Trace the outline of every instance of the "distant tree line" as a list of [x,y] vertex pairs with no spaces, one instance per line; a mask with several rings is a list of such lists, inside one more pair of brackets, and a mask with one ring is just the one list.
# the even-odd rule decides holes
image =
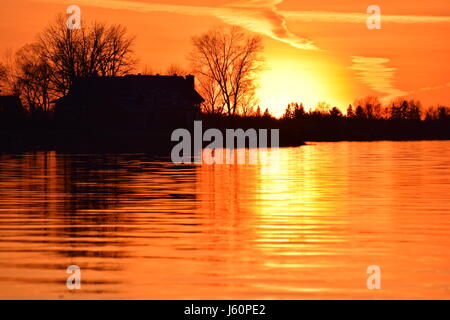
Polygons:
[[384,140],[412,140],[435,139],[450,139],[450,108],[443,106],[430,107],[424,110],[419,101],[398,98],[384,107],[378,98],[371,96],[356,100],[354,104],[349,106],[344,114],[338,107],[332,107],[324,102],[320,102],[315,108],[307,110],[302,103],[291,103],[287,106],[283,115],[278,119],[272,116],[267,109],[263,114],[258,106],[255,112],[246,115],[237,115],[230,117],[223,115],[203,114],[204,128],[218,128],[222,130],[229,128],[261,128],[280,129],[280,138],[281,145],[288,146],[300,145],[302,141],[340,141],[344,140],[357,141]]
[[397,98],[388,105],[383,106],[377,97],[369,96],[365,98],[356,100],[354,104],[348,106],[345,115],[340,109],[336,107],[331,108],[323,103],[321,103],[314,109],[306,111],[302,103],[289,103],[281,119],[313,119],[317,120],[324,119],[342,119],[367,120],[447,120],[450,116],[450,108],[443,106],[429,107],[425,110],[419,101],[411,99],[409,100],[401,97]]

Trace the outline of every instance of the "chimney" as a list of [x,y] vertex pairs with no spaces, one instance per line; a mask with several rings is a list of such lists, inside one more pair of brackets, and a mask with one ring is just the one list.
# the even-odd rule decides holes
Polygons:
[[195,77],[192,75],[186,75],[186,80],[188,84],[189,88],[195,89]]

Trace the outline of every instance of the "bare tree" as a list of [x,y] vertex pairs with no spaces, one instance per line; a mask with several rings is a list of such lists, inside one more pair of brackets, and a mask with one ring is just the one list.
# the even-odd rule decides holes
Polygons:
[[219,86],[213,78],[201,76],[197,79],[199,84],[199,90],[201,94],[205,101],[202,105],[203,112],[210,114],[222,114],[224,111],[224,107],[221,91]]
[[0,80],[2,88],[6,89],[5,91],[9,94],[16,95],[20,95],[15,84],[16,75],[17,75],[19,71],[15,62],[15,54],[12,49],[8,49],[3,52],[1,58],[2,74]]
[[364,113],[368,119],[378,119],[382,118],[383,114],[382,105],[377,96],[368,96],[366,98],[360,99],[355,100],[354,105],[357,106],[361,106],[363,109]]
[[181,66],[177,64],[171,64],[168,68],[166,72],[167,75],[185,75],[189,73]]
[[30,109],[38,108],[44,110],[49,110],[51,100],[66,95],[74,80],[79,77],[98,76],[117,76],[129,73],[135,66],[136,60],[132,49],[134,38],[127,36],[125,27],[117,25],[107,26],[103,23],[83,24],[81,29],[68,29],[64,17],[59,15],[52,24],[39,34],[36,42],[25,46],[16,52],[9,60],[7,71],[8,86],[10,90],[21,97]]
[[51,89],[51,74],[52,72],[49,65],[42,58],[38,47],[34,44],[30,45],[26,45],[18,51],[15,56],[16,72],[14,86],[14,90],[22,99],[25,104],[31,111],[38,110],[49,111],[51,99],[55,97]]
[[75,78],[100,75],[101,76],[117,76],[129,73],[135,67],[136,61],[134,57],[133,48],[134,38],[127,36],[125,27],[118,25],[114,25],[108,26],[103,23],[95,23],[91,24],[83,23],[81,29],[68,29],[64,16],[57,16],[55,22],[48,27],[39,35],[37,44],[38,44],[42,58],[47,62],[52,70],[52,82],[56,91],[61,94],[66,94],[72,83]]
[[7,71],[6,66],[2,63],[0,61],[0,81],[4,81],[5,77],[6,79]]
[[143,75],[152,75],[156,74],[154,67],[150,66],[152,65],[145,64],[147,65],[144,65],[140,73]]
[[[245,105],[245,110],[249,109],[248,103],[255,101],[249,97],[255,97],[256,81],[258,72],[260,71],[263,60],[261,54],[263,48],[261,36],[248,36],[240,29],[236,27],[232,27],[228,29],[219,29],[217,28],[192,39],[194,47],[190,57],[194,74],[196,75],[200,83],[201,93],[207,101],[208,109],[216,112],[222,109],[229,115],[233,115],[240,111],[238,109]],[[219,96],[216,95],[216,91],[220,92]]]
[[189,74],[189,72],[181,66],[177,64],[171,64],[165,71],[161,71],[164,69],[154,67],[154,66],[147,64],[142,67],[140,74],[145,75],[154,75],[159,74],[170,75],[179,75],[181,76]]
[[3,62],[0,62],[0,93],[2,92],[3,86],[4,88],[6,83],[7,85],[7,68]]
[[331,109],[331,105],[324,101],[319,101],[321,102],[318,102],[315,108],[315,111],[319,111],[321,113],[328,113]]
[[23,47],[14,53],[11,51],[6,52],[2,58],[3,75],[0,80],[3,88],[4,86],[8,94],[19,96],[24,104],[31,110],[48,110],[50,105],[51,96],[50,89],[50,77],[51,71],[46,63],[39,54],[39,50],[37,44],[30,44]]

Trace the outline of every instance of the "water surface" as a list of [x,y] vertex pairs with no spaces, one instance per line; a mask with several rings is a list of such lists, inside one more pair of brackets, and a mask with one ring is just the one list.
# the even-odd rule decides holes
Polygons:
[[[333,299],[450,298],[450,141],[422,142],[368,142],[312,143],[308,146],[260,152],[258,165],[179,166],[143,155],[74,155],[44,152],[0,156],[0,298],[53,298],[76,299],[86,298],[211,299]],[[78,264],[82,273],[81,290],[69,291],[66,286],[66,267]],[[367,290],[368,265],[378,265],[381,269],[381,290]]]

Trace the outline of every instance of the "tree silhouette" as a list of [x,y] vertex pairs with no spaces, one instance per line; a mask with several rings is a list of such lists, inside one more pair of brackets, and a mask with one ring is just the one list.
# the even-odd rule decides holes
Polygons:
[[186,75],[190,72],[188,72],[181,66],[177,64],[171,64],[168,68],[166,72],[167,75],[178,75],[183,76],[181,75]]
[[363,108],[359,105],[358,105],[355,112],[355,117],[358,119],[366,119],[367,117],[365,112]]
[[368,119],[378,119],[382,118],[382,114],[381,113],[382,109],[382,105],[378,98],[379,97],[372,96],[368,96],[362,99],[357,99],[354,104],[355,105],[359,106],[363,109],[364,117]]
[[352,105],[350,104],[348,108],[347,107],[347,112],[346,116],[349,118],[351,118],[355,117],[355,113],[354,113]]
[[450,108],[445,107],[441,106],[439,106],[438,109],[438,119],[441,120],[446,120],[450,119]]
[[333,107],[330,111],[330,113],[329,111],[331,117],[334,118],[339,118],[343,117],[343,115],[341,111],[336,107]]
[[88,23],[84,22],[81,29],[68,29],[64,17],[60,14],[51,25],[39,34],[36,42],[25,46],[17,51],[14,55],[12,71],[10,75],[11,80],[9,84],[11,91],[16,91],[30,108],[37,108],[49,111],[51,100],[66,95],[74,80],[79,77],[100,76],[119,76],[129,73],[134,67],[136,63],[133,51],[134,38],[127,36],[125,28],[119,25],[108,26],[103,23]]
[[260,54],[262,51],[262,39],[258,36],[248,36],[240,29],[236,27],[232,27],[228,29],[214,29],[199,36],[192,39],[193,45],[193,50],[190,56],[193,72],[200,83],[200,92],[206,100],[206,109],[212,112],[218,112],[224,110],[228,116],[236,114],[242,106],[247,110],[256,104],[255,96],[256,82],[256,77],[261,68],[261,64],[263,60]]

